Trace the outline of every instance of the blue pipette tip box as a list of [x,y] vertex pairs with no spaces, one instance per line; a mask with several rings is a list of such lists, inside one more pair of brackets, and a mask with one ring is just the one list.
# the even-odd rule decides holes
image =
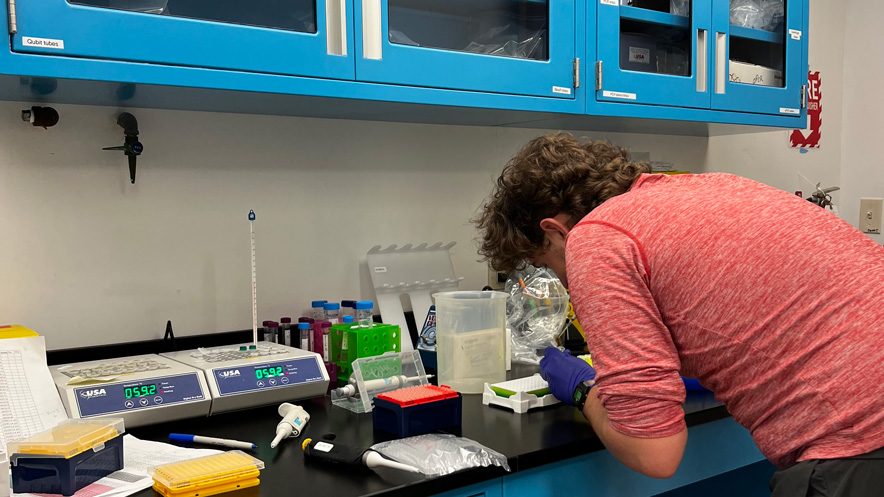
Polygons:
[[395,434],[401,438],[418,435],[448,428],[459,428],[462,423],[462,397],[459,393],[448,388],[431,385],[412,386],[378,395],[375,399],[372,413],[374,429]]
[[123,469],[124,457],[123,453],[122,420],[112,421],[102,426],[103,420],[92,421],[96,426],[89,426],[87,420],[69,420],[58,427],[36,435],[26,440],[10,444],[11,451],[16,450],[10,456],[12,484],[14,493],[60,494],[66,496],[72,495],[78,490],[116,471]]

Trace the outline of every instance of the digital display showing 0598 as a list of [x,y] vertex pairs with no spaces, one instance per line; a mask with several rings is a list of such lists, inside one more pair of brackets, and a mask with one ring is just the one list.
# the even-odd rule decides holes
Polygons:
[[258,379],[274,377],[281,376],[283,375],[283,367],[269,367],[267,368],[260,368],[255,370],[256,378]]
[[155,395],[157,392],[157,385],[153,384],[145,385],[132,387],[128,387],[124,388],[124,394],[126,399],[130,399],[134,397],[139,397]]

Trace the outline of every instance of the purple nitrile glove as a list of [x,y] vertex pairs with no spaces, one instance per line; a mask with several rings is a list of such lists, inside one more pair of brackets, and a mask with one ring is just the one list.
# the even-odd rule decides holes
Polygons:
[[544,356],[540,363],[542,378],[548,382],[551,393],[562,402],[569,405],[574,405],[573,395],[578,385],[583,382],[594,380],[596,376],[595,370],[584,360],[571,356],[570,351],[561,352],[558,348],[550,346],[546,348]]

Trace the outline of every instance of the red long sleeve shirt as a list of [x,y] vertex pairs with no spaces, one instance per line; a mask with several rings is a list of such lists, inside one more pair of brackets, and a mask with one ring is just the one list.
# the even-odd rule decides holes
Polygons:
[[724,404],[737,422],[746,427],[765,456],[780,467],[805,459],[827,459],[861,454],[884,446],[884,248],[836,216],[796,196],[750,180],[726,174],[674,176],[642,175],[628,192],[608,200],[585,217],[567,236],[566,264],[572,297],[597,369],[598,394],[615,430],[632,437],[653,438],[675,434],[684,427],[682,404],[686,394],[679,375],[698,378]]

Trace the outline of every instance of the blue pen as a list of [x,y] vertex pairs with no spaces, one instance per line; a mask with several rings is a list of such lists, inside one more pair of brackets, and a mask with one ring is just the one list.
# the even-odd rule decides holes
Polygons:
[[225,447],[236,449],[242,449],[247,450],[256,449],[257,445],[247,442],[210,437],[173,433],[168,436],[171,441],[188,442],[192,442]]

